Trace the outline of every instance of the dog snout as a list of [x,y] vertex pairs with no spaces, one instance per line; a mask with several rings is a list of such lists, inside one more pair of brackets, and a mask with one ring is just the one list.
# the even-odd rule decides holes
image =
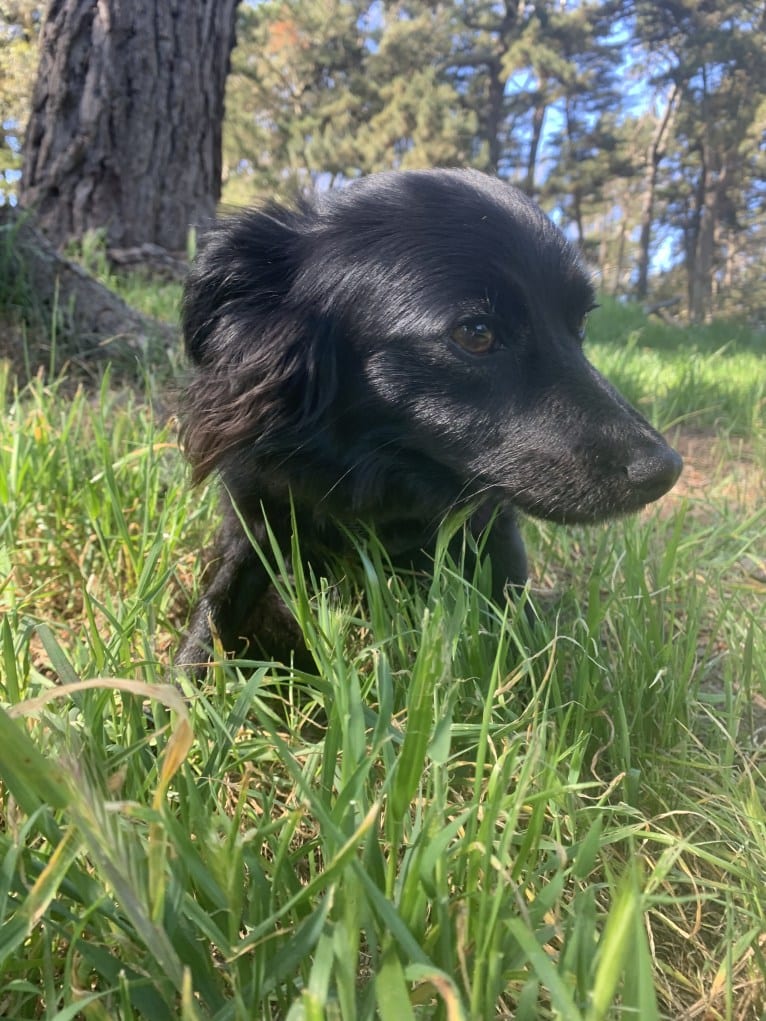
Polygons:
[[628,481],[634,492],[647,503],[656,500],[672,488],[681,474],[683,463],[681,456],[670,446],[665,444],[640,452],[628,463],[625,469]]

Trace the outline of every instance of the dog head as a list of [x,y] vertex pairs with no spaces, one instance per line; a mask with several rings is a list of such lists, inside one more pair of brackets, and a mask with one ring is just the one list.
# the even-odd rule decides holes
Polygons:
[[185,289],[184,328],[188,354],[197,368],[185,402],[184,440],[198,478],[217,468],[239,499],[258,487],[287,486],[311,499],[374,518],[418,492],[413,516],[488,494],[536,516],[563,522],[589,522],[634,511],[668,491],[681,471],[681,458],[588,362],[582,348],[586,318],[595,306],[592,285],[572,246],[536,205],[517,190],[477,172],[442,170],[378,174],[288,210],[272,205],[220,224],[210,232]]

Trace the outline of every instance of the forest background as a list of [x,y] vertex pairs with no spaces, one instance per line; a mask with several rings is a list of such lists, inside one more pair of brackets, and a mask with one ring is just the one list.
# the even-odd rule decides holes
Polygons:
[[[324,187],[376,170],[441,165],[476,166],[514,182],[539,201],[584,249],[605,293],[646,298],[651,287],[653,302],[681,299],[675,309],[694,322],[716,315],[744,315],[759,325],[766,319],[766,287],[761,259],[765,241],[766,17],[763,3],[693,0],[511,3],[492,0],[266,0],[239,5],[236,46],[227,83],[223,163],[223,201],[240,205],[314,183]],[[0,81],[2,198],[13,200],[22,160],[21,145],[37,63],[36,44],[43,6],[30,0],[16,0],[0,8]]]

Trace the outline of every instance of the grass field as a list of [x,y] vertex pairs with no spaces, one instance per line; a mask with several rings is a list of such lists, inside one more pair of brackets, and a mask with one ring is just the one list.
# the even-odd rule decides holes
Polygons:
[[[762,1019],[766,1010],[766,466],[766,341],[731,324],[686,330],[646,321],[637,309],[608,304],[592,321],[590,348],[594,360],[682,448],[688,463],[679,489],[639,518],[585,531],[524,523],[542,624],[532,632],[515,606],[493,607],[485,597],[481,570],[469,584],[441,550],[430,585],[393,575],[372,536],[343,578],[296,577],[284,591],[320,668],[311,676],[269,663],[220,663],[202,688],[173,688],[172,652],[200,580],[198,550],[212,540],[216,518],[214,487],[191,495],[158,380],[147,372],[145,388],[76,388],[71,375],[41,376],[18,391],[5,379],[0,454],[0,798],[0,1017],[12,1019],[306,1019],[589,1021],[604,1019]],[[163,300],[132,285],[131,297],[157,311]]]

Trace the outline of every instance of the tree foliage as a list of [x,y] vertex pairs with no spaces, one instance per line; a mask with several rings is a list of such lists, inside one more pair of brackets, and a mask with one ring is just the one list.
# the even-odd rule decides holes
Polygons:
[[653,56],[656,84],[671,88],[678,97],[678,108],[661,184],[664,201],[663,219],[673,228],[676,250],[684,266],[688,308],[692,319],[703,320],[731,292],[735,277],[761,279],[760,253],[752,248],[763,213],[764,104],[766,99],[766,9],[762,3],[721,0],[666,0],[660,4],[642,0],[636,5],[634,26],[637,37]]
[[16,188],[21,166],[21,140],[29,112],[29,107],[38,58],[36,45],[42,14],[42,5],[34,0],[14,0],[14,2],[0,5],[0,202],[16,197]]
[[749,289],[751,311],[762,317],[764,305],[756,269],[763,208],[763,125],[766,108],[762,4],[688,0],[535,0],[419,0],[268,0],[242,8],[239,45],[229,86],[225,139],[227,200],[241,202],[310,182],[322,185],[389,167],[471,165],[500,174],[539,198],[598,266],[605,289],[648,298],[650,267],[656,268],[651,289],[681,288],[690,318],[705,319],[714,311],[732,312]]
[[[392,167],[473,166],[500,174],[535,196],[582,247],[599,272],[604,290],[651,300],[680,295],[690,319],[747,309],[754,320],[766,321],[766,287],[760,265],[764,239],[766,92],[766,10],[761,0],[427,0],[252,0],[239,5],[238,38],[228,82],[224,135],[223,198],[238,205],[312,185],[326,187],[360,175]],[[16,0],[2,24],[0,60],[21,60],[38,7],[29,0]],[[17,124],[30,86],[20,73],[13,90],[0,78],[0,97],[17,112],[3,121],[5,134]],[[18,162],[18,154],[5,150],[5,166]]]

